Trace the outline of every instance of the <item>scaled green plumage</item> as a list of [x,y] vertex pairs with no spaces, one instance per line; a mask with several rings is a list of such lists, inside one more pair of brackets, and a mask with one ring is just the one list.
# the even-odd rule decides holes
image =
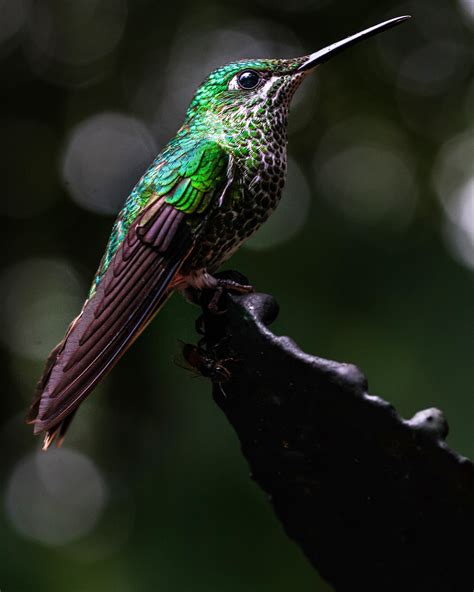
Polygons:
[[215,192],[222,184],[225,178],[229,159],[228,153],[216,143],[207,139],[198,138],[191,132],[186,130],[181,133],[181,142],[170,143],[151,165],[128,198],[113,227],[106,251],[92,285],[89,298],[93,296],[100,281],[120,245],[138,214],[154,200],[164,196],[166,202],[186,214],[203,214]]

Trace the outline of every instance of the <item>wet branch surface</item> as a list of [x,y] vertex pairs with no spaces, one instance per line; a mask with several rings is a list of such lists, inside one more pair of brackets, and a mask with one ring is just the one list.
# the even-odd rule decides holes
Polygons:
[[212,378],[214,399],[236,431],[253,479],[266,493],[287,535],[299,545],[310,562],[337,592],[448,591],[472,592],[474,588],[474,464],[449,449],[445,443],[448,427],[442,413],[436,409],[422,410],[409,420],[403,420],[390,404],[379,398],[368,395],[366,378],[356,366],[326,360],[306,354],[288,337],[275,336],[267,327],[278,315],[278,307],[272,296],[256,293],[243,296],[224,295],[224,314],[212,314],[204,307],[198,325],[203,336],[202,372]]

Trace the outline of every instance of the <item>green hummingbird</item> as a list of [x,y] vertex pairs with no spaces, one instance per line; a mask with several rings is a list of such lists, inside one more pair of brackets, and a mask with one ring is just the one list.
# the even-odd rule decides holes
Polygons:
[[45,433],[43,449],[47,449],[54,440],[60,445],[79,405],[98,383],[112,368],[149,323],[174,291],[178,290],[191,298],[201,290],[208,288],[248,291],[253,288],[216,278],[212,275],[267,219],[279,202],[286,176],[287,121],[291,99],[304,78],[317,66],[347,47],[405,21],[409,16],[402,16],[384,22],[344,39],[310,55],[291,59],[247,59],[230,63],[213,71],[198,89],[187,111],[184,123],[175,136],[158,155],[128,197],[114,224],[108,244],[88,296],[79,315],[72,321],[63,340],[51,353],[39,382],[27,420],[34,425],[34,434]]

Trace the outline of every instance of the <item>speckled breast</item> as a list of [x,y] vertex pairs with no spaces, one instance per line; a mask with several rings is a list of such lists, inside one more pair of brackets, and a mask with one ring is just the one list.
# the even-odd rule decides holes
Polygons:
[[202,229],[195,250],[186,267],[194,270],[204,268],[211,272],[215,272],[223,262],[227,260],[239,247],[246,240],[265,222],[277,206],[281,196],[286,176],[286,141],[262,153],[262,158],[256,171],[249,171],[240,165],[240,172],[224,198],[222,205],[211,212]]

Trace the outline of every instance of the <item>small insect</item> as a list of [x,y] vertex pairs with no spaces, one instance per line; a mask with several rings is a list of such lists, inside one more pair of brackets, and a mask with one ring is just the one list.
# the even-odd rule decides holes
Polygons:
[[212,381],[220,384],[227,381],[231,378],[231,374],[229,370],[224,364],[233,360],[230,357],[222,360],[217,360],[212,357],[201,347],[194,344],[182,343],[182,355],[188,367],[198,374],[211,379]]

